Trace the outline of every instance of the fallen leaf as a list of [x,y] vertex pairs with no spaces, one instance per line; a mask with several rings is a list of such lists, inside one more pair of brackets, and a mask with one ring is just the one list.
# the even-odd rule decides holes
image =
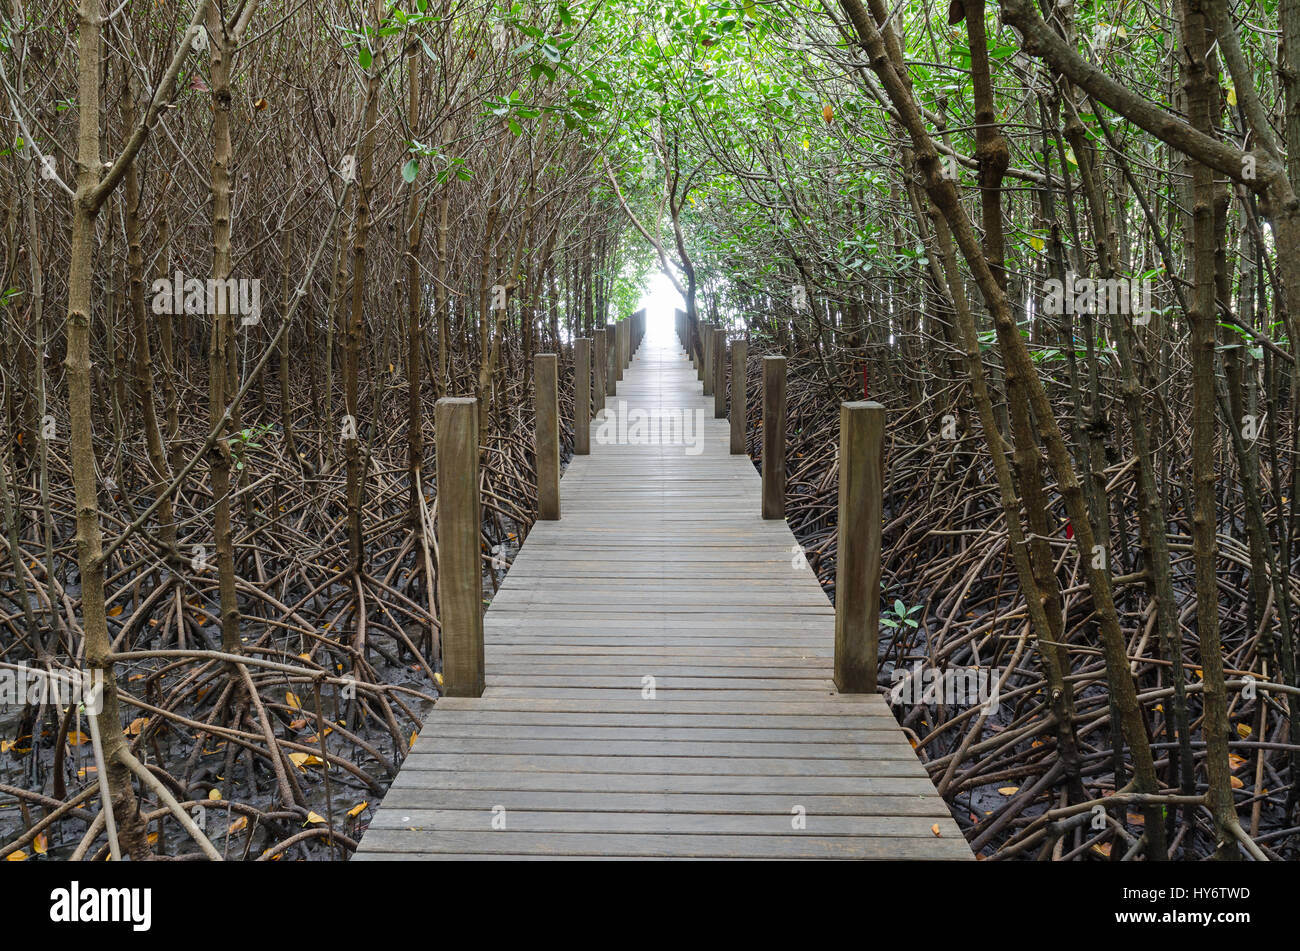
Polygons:
[[1233,789],[1240,789],[1244,788],[1244,783],[1238,776],[1230,776],[1230,782]]
[[25,861],[29,856],[24,850],[18,850],[6,856],[6,861]]
[[218,801],[223,798],[219,789],[214,788],[210,790],[207,798],[214,801]]
[[301,706],[300,702],[296,696],[291,692],[286,692],[286,702],[289,707],[296,710],[300,710]]
[[1020,788],[1016,786],[1005,786],[998,789],[998,793],[1004,796],[1010,796],[1015,794]]
[[36,837],[33,843],[33,849],[36,854],[45,854],[48,850],[49,841],[46,833],[39,833]]
[[368,807],[368,801],[363,801],[352,809],[348,811],[347,816],[355,818]]
[[1229,762],[1231,770],[1236,770],[1247,764],[1247,758],[1235,754],[1229,754]]
[[240,816],[231,823],[227,833],[232,835],[242,831],[248,826],[248,820],[247,816]]
[[941,837],[940,824],[936,823],[931,826],[930,831],[937,837]]
[[305,824],[318,824],[325,823],[326,819],[313,811],[310,811]]
[[124,730],[124,735],[133,736],[138,736],[147,722],[147,718],[141,717],[132,721]]
[[119,617],[123,612],[123,605],[114,605],[109,609],[107,613],[109,617]]
[[1248,725],[1240,722],[1236,727],[1237,733],[1243,738],[1247,738],[1251,736],[1252,732],[1252,728]]

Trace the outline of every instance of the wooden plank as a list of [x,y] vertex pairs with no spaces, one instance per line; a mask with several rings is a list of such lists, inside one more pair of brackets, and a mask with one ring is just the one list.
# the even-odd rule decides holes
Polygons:
[[[496,789],[443,790],[437,797],[438,806],[448,809],[481,809],[500,804],[507,810],[610,812],[708,813],[732,815],[788,813],[794,799],[790,796],[742,794],[646,793],[531,791]],[[811,795],[797,798],[810,814],[822,816],[921,816],[933,821],[950,819],[947,809],[933,796],[880,795],[876,796],[839,796]],[[405,810],[425,808],[430,800],[426,789],[394,786],[384,798],[385,806],[401,807],[403,816],[411,814]]]
[[530,833],[505,830],[474,832],[455,831],[443,832],[377,829],[367,835],[369,850],[380,852],[488,854],[496,852],[535,855],[600,855],[610,852],[634,857],[851,859],[898,860],[970,858],[965,841],[930,837],[852,837],[804,835],[736,835],[634,834],[611,836],[598,833]]

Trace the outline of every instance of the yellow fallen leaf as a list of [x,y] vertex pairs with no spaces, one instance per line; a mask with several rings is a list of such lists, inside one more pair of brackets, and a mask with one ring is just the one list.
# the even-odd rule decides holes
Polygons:
[[124,735],[133,736],[138,736],[147,722],[147,718],[141,717],[132,721],[124,730]]
[[308,758],[308,754],[299,752],[294,752],[289,754],[289,758],[292,763],[300,769],[305,770],[305,765]]
[[146,835],[147,842],[151,845],[156,845],[158,841],[158,832],[151,832]]
[[1018,791],[1019,787],[1015,786],[1005,786],[998,789],[999,794],[1006,796],[1014,795]]
[[296,710],[300,710],[301,706],[300,702],[293,692],[286,692],[286,702],[289,707]]
[[247,816],[240,816],[231,823],[227,833],[232,835],[244,830],[248,824],[248,820]]
[[413,731],[410,738],[409,746],[413,748],[417,739],[417,732]]
[[443,685],[444,681],[443,675],[439,672],[435,672],[434,677],[436,684],[441,687]]
[[207,799],[214,801],[218,801],[223,798],[219,789],[214,788],[210,790]]
[[347,816],[355,818],[368,807],[368,801],[364,801],[348,811]]
[[1236,770],[1247,764],[1247,760],[1246,758],[1236,754],[1229,754],[1229,762],[1231,770]]
[[36,837],[33,843],[33,849],[36,854],[45,854],[48,850],[48,836],[44,833],[40,833]]
[[310,811],[305,824],[318,824],[325,823],[326,819],[313,811]]
[[931,826],[930,831],[937,837],[941,837],[940,824],[936,823]]
[[1244,783],[1238,776],[1230,776],[1230,782],[1233,789],[1240,789],[1244,788]]
[[69,745],[76,746],[82,745],[91,742],[90,737],[83,733],[77,730],[72,730],[67,736],[67,741]]
[[1127,822],[1132,825],[1143,826],[1145,822],[1145,818],[1143,815],[1135,813],[1127,813],[1126,818]]
[[18,850],[6,856],[6,861],[25,861],[29,856],[24,850]]
[[1093,851],[1105,857],[1109,857],[1111,853],[1111,847],[1110,843],[1101,843],[1093,845],[1092,849]]
[[119,617],[123,612],[123,605],[114,605],[109,609],[107,613],[109,617]]
[[1237,733],[1243,738],[1247,738],[1251,736],[1252,732],[1252,728],[1248,725],[1240,722],[1236,727]]

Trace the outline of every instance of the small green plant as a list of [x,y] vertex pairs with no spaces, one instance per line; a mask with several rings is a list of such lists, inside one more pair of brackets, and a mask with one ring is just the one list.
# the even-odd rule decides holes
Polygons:
[[231,436],[229,441],[233,460],[237,470],[242,471],[245,467],[245,453],[249,450],[254,450],[262,448],[262,444],[256,440],[272,432],[274,427],[268,424],[245,429]]
[[893,603],[881,617],[880,622],[883,626],[893,629],[897,629],[904,626],[910,627],[914,629],[919,627],[919,620],[911,616],[922,610],[922,605],[916,605],[909,608],[899,599],[895,599]]

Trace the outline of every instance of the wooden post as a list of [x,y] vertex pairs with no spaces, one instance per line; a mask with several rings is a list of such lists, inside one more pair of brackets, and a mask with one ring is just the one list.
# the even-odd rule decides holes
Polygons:
[[606,392],[606,366],[607,362],[606,347],[606,333],[604,329],[596,329],[593,333],[594,340],[592,365],[594,378],[593,395],[593,413],[597,414],[604,409]]
[[617,337],[614,323],[606,323],[607,365],[606,372],[607,396],[616,396],[617,388],[616,384],[619,377],[616,372]]
[[574,454],[586,455],[590,453],[591,393],[591,350],[592,340],[588,338],[576,338],[574,342],[575,368],[575,415],[574,422],[575,444]]
[[726,417],[727,390],[726,385],[726,358],[727,354],[726,331],[720,328],[714,330],[714,418],[721,419]]
[[730,453],[735,454],[744,454],[746,450],[747,406],[747,370],[746,366],[747,350],[747,342],[742,339],[733,342],[731,346],[730,390]]
[[538,354],[535,358],[534,378],[536,422],[536,459],[538,488],[538,520],[558,520],[560,516],[559,475],[558,362],[556,354]]
[[700,323],[699,328],[699,335],[701,335],[701,345],[705,355],[705,396],[714,396],[714,325],[710,323]]
[[[693,349],[695,341],[688,317],[688,335],[691,339],[690,350],[692,361],[697,373],[697,380],[704,381],[704,365],[702,361]],[[703,350],[704,341],[703,337],[704,333],[704,327],[697,317],[695,329],[698,331],[701,350]]]
[[874,693],[877,685],[884,459],[883,447],[885,408],[874,400],[841,403],[840,427],[838,521],[838,542],[836,570],[834,682],[840,693]]
[[782,356],[765,356],[763,360],[763,417],[762,488],[762,518],[767,519],[784,519],[784,496],[786,477],[785,448],[786,424],[786,358]]
[[484,652],[482,610],[482,567],[480,547],[481,511],[479,488],[478,401],[472,398],[441,398],[435,405],[437,496],[437,540],[439,559],[437,578],[444,680],[441,694],[454,697],[480,697],[484,689]]
[[623,371],[626,365],[627,341],[627,320],[621,320],[614,323],[615,333],[615,359],[614,364],[615,379],[620,382],[623,378]]

